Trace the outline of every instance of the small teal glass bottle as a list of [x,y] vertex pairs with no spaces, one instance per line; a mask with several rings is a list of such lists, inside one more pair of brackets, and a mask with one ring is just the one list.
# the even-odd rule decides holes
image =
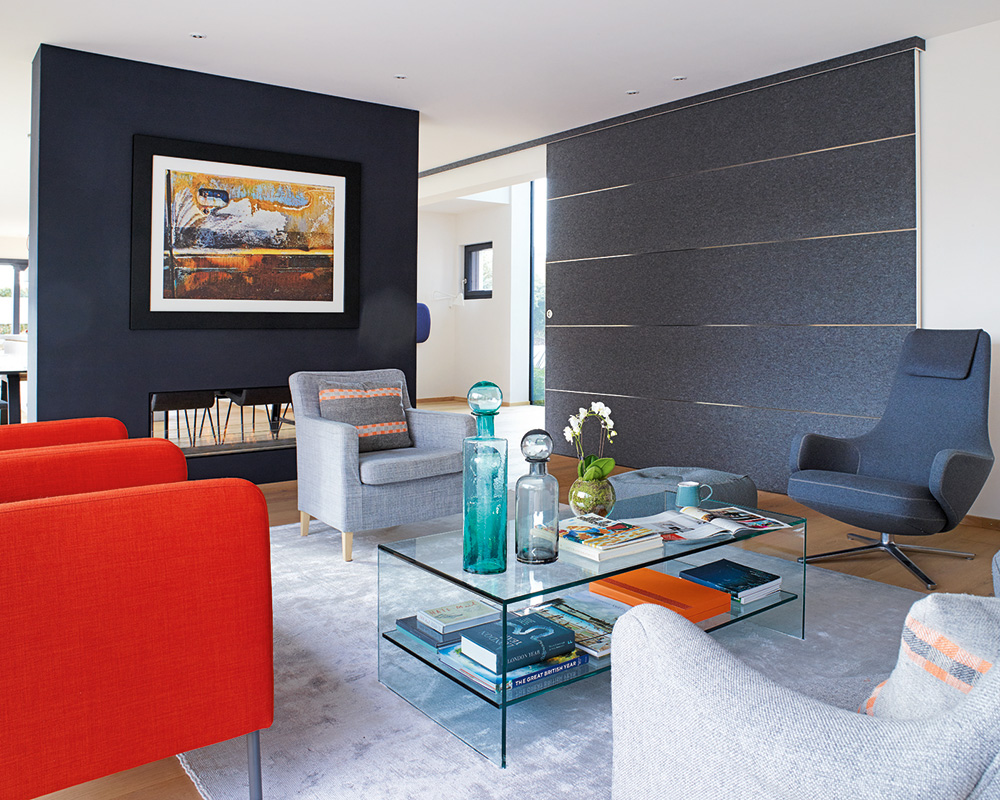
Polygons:
[[558,504],[559,487],[556,478],[547,473],[547,463],[553,449],[553,442],[546,430],[534,429],[525,434],[521,442],[521,451],[529,465],[530,472],[518,479],[515,490],[515,553],[517,561],[530,564],[550,563],[558,558],[559,509]]
[[477,436],[464,439],[463,445],[464,468],[463,473],[464,512],[463,569],[468,572],[480,574],[502,573],[506,570],[507,558],[507,440],[494,436],[494,417],[502,404],[502,392],[496,384],[481,380],[471,388],[467,396],[468,402],[477,423]]

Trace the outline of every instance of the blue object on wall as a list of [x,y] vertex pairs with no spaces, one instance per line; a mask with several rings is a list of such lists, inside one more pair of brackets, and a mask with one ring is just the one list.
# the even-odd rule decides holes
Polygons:
[[417,343],[425,342],[429,337],[431,322],[430,311],[428,305],[421,303],[417,303],[416,339]]

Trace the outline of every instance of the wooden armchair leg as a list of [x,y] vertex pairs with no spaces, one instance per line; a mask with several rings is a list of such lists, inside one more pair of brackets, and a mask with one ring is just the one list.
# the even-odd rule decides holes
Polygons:
[[309,523],[311,518],[309,514],[300,510],[300,532],[302,536],[306,536],[309,532]]
[[353,533],[349,532],[342,532],[342,545],[343,559],[346,563],[352,560],[352,553]]

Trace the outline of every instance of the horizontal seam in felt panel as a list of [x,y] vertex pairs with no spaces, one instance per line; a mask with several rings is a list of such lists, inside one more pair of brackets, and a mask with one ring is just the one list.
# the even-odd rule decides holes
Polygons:
[[568,263],[627,257],[657,253],[683,252],[691,250],[707,250],[725,248],[777,244],[785,242],[808,241],[859,236],[867,236],[917,231],[915,227],[878,230],[874,231],[850,232],[784,239],[779,239],[719,244],[645,251],[640,253],[624,253],[546,261],[546,265],[556,265]]
[[661,328],[695,328],[718,327],[753,328],[795,328],[812,327],[817,328],[840,327],[913,327],[914,323],[876,323],[725,323],[592,323],[546,324],[545,328],[646,328],[650,327]]
[[638,181],[583,191],[556,197],[547,198],[547,202],[552,202],[560,200],[611,191],[660,182],[701,174],[724,171],[758,164],[767,163],[803,157],[816,154],[858,147],[889,141],[908,138],[915,138],[915,132],[894,136],[821,148],[748,161],[682,172],[671,173]]
[[[641,400],[653,400],[707,406],[733,408],[741,408],[753,410],[807,414],[830,417],[844,417],[856,419],[876,420],[881,417],[851,414],[842,414],[830,412],[814,411],[773,407],[743,405],[703,401],[675,399],[667,397],[650,397],[602,392],[601,396]],[[595,392],[576,390],[551,388],[547,386],[546,391],[558,392],[566,394],[593,395]]]

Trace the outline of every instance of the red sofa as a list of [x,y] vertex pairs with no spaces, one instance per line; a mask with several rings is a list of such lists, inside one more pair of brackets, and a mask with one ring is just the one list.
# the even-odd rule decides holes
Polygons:
[[117,419],[101,417],[47,421],[0,426],[0,451],[97,441],[126,439],[128,435],[125,425]]
[[272,631],[268,520],[264,498],[254,485],[236,478],[162,484],[0,503],[0,615],[4,629],[0,660],[0,800],[23,800],[246,733],[258,763],[251,762],[251,797],[260,797],[258,731],[271,725],[273,714]]

